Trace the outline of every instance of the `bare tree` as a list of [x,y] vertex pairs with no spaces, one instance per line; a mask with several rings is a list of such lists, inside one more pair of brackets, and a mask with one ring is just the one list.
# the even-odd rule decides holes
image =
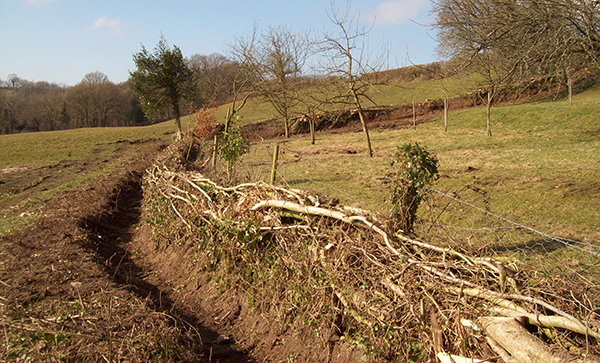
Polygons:
[[59,123],[65,100],[65,90],[59,87],[54,87],[41,97],[39,101],[42,111],[41,117],[42,121],[42,131],[51,131],[59,128]]
[[262,34],[256,50],[257,58],[257,69],[260,82],[258,82],[258,94],[271,105],[284,120],[285,138],[290,137],[290,120],[296,106],[300,103],[299,87],[299,79],[311,51],[312,44],[307,34],[295,33],[283,26],[270,27]]
[[230,87],[236,74],[237,68],[237,64],[226,56],[216,53],[208,55],[202,55],[196,54],[190,57],[189,62],[191,67],[197,75],[198,100],[197,108],[205,104],[209,100],[214,97],[218,103],[226,102],[230,97]]
[[374,103],[368,96],[366,92],[374,83],[372,77],[376,76],[385,64],[386,54],[385,49],[375,57],[371,57],[366,45],[366,38],[372,28],[359,25],[358,15],[351,16],[349,5],[342,14],[332,4],[332,10],[328,17],[337,29],[337,34],[325,34],[324,39],[320,44],[321,59],[324,64],[326,76],[331,80],[338,91],[335,96],[324,102],[328,102],[352,105],[356,108],[365,137],[369,155],[373,157],[373,153],[367,124],[363,108],[363,100]]
[[438,38],[440,55],[461,60],[461,67],[471,67],[483,76],[486,83],[485,95],[487,106],[487,132],[491,137],[491,107],[499,89],[509,86],[518,88],[530,81],[561,72],[568,74],[571,69],[594,63],[597,67],[600,54],[600,6],[596,0],[524,0],[516,2],[512,0],[433,0],[433,13],[435,17],[435,26],[439,29]]
[[568,39],[572,41],[573,45],[572,53],[577,53],[584,54],[587,62],[595,67],[597,71],[600,71],[600,2],[597,0],[543,0],[544,6],[541,10],[551,11],[555,19],[559,19],[561,24],[568,36]]
[[519,64],[523,61],[521,52],[512,53],[512,48],[523,47],[523,44],[511,44],[511,35],[519,31],[519,25],[510,19],[507,0],[505,4],[491,2],[484,0],[438,0],[433,2],[433,11],[436,17],[435,25],[439,28],[438,43],[438,49],[442,55],[463,60],[460,66],[470,66],[483,76],[487,88],[479,92],[485,99],[487,107],[487,135],[492,137],[491,124],[491,109],[497,90],[511,81],[511,77],[520,69]]
[[14,74],[9,74],[8,77],[7,82],[10,87],[14,89],[17,88],[22,87],[28,83],[27,80],[22,79],[15,74],[13,73]]
[[[126,99],[119,87],[110,81],[106,75],[100,72],[92,72],[87,74],[79,84],[69,90],[68,95],[68,99],[73,109],[76,122],[76,127],[101,127],[112,126],[120,123],[121,118],[124,116],[122,112]],[[56,106],[56,111],[61,105],[59,102]]]
[[0,125],[1,127],[0,132],[7,134],[14,133],[16,126],[17,122],[16,111],[17,105],[16,98],[15,94],[2,92],[0,95]]
[[96,126],[102,127],[111,126],[110,119],[118,116],[116,111],[120,108],[120,104],[123,98],[120,94],[120,91],[116,85],[108,80],[108,77],[104,74],[100,72],[93,72],[87,74],[82,82],[85,87],[90,98],[92,108],[94,124]]
[[227,132],[232,121],[246,104],[251,97],[257,95],[258,85],[260,81],[259,70],[262,59],[257,52],[257,30],[255,26],[249,36],[240,36],[235,38],[229,46],[229,51],[231,59],[236,63],[237,67],[236,71],[229,88],[232,101],[227,113],[225,125],[225,132]]

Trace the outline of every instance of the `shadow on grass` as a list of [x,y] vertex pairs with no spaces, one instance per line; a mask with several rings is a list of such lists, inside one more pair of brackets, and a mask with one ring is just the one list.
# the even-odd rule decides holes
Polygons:
[[308,179],[304,178],[306,179],[295,179],[287,181],[287,184],[291,186],[293,185],[297,185],[309,183],[313,182],[312,180]]
[[509,245],[499,245],[489,246],[483,251],[499,254],[513,252],[528,252],[538,254],[546,254],[568,247],[568,245],[562,242],[556,240],[537,238]]

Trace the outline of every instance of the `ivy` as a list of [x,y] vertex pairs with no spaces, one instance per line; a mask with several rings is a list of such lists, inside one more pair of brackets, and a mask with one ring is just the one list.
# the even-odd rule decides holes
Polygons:
[[400,147],[398,147],[394,158],[390,163],[391,170],[388,176],[393,180],[393,185],[391,193],[392,211],[392,219],[395,223],[395,227],[402,230],[407,233],[413,232],[413,228],[418,208],[423,198],[427,191],[427,187],[433,183],[439,177],[438,168],[439,160],[426,149],[417,142],[414,144],[404,144]]

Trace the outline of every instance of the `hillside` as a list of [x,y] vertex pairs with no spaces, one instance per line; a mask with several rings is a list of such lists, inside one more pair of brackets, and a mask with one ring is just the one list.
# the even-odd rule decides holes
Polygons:
[[[296,325],[280,325],[275,315],[262,316],[241,289],[212,280],[206,274],[190,275],[198,268],[195,249],[184,240],[158,238],[148,222],[148,185],[141,185],[157,154],[169,144],[176,125],[170,122],[144,127],[77,130],[0,136],[1,169],[0,184],[2,221],[0,287],[2,322],[8,343],[2,354],[6,361],[80,358],[85,361],[116,360],[208,361],[237,362],[298,360],[345,361],[375,360],[366,343],[349,334],[305,338]],[[287,140],[277,136],[277,127],[255,128],[266,116],[263,106],[249,104],[245,116],[247,136],[253,140],[251,151],[236,168],[235,182],[269,180],[273,144],[281,144],[277,184],[283,187],[307,190],[327,198],[337,198],[340,204],[367,209],[384,219],[388,212],[386,178],[389,162],[398,146],[405,142],[421,142],[439,158],[441,176],[431,197],[421,209],[416,234],[422,240],[478,256],[490,256],[519,271],[529,290],[541,291],[565,309],[574,309],[569,290],[586,298],[575,308],[588,313],[589,321],[598,321],[598,250],[600,246],[600,184],[600,87],[576,93],[572,107],[565,99],[501,105],[493,108],[493,137],[485,137],[485,109],[456,100],[450,104],[448,132],[444,132],[440,108],[419,114],[416,130],[412,126],[412,112],[386,111],[370,120],[375,157],[367,157],[362,133],[352,117],[341,127],[322,127],[313,146],[308,135],[300,133]],[[415,83],[402,89],[407,95],[381,93],[382,100],[402,100],[394,104],[409,104],[414,99],[439,99],[439,91],[431,83]],[[415,304],[429,308],[435,306],[428,296]],[[178,223],[181,234],[189,230],[177,219],[166,223]],[[191,169],[198,169],[208,156],[207,152]],[[431,350],[413,359],[431,359]],[[284,305],[274,306],[275,311],[285,311]]]

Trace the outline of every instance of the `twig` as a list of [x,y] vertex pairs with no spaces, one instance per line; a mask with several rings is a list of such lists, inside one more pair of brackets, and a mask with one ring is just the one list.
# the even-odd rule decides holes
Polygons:
[[172,208],[182,221],[188,228],[191,228],[190,224],[184,219],[175,206],[171,200],[170,203],[170,204]]
[[299,229],[314,230],[318,230],[316,229],[318,228],[309,226],[301,225],[292,225],[290,226],[285,226],[265,227],[260,227],[261,232],[262,231],[277,231],[284,230]]
[[496,293],[492,291],[480,288],[459,288],[451,286],[447,286],[445,287],[448,291],[458,295],[462,294],[470,296],[484,299],[490,301],[495,304],[519,313],[528,314],[529,312],[525,309],[506,299],[500,294]]
[[275,200],[266,200],[260,202],[251,208],[252,211],[254,211],[265,208],[275,208],[284,209],[302,214],[325,216],[340,220],[347,223],[351,223],[351,219],[341,212],[335,211],[328,209],[317,207],[302,205],[295,203],[287,201]]

